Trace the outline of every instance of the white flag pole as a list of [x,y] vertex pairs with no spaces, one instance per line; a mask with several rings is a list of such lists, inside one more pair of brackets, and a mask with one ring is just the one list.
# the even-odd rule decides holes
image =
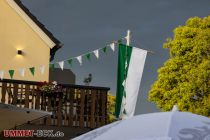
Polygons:
[[130,46],[131,36],[131,31],[129,30],[127,31],[126,42],[127,40],[126,45],[129,46]]

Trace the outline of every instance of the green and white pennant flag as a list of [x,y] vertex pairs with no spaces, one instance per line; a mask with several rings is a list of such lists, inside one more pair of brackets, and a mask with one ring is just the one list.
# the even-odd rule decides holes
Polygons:
[[33,76],[35,75],[35,67],[33,67],[29,68],[30,71]]
[[110,46],[110,47],[114,53],[115,49],[115,43],[111,43]]
[[13,79],[13,78],[15,71],[16,70],[10,70],[8,71],[11,79]]
[[99,50],[94,50],[93,52],[97,59],[99,58]]
[[64,69],[64,61],[62,61],[58,62],[59,65],[62,70]]
[[40,69],[40,73],[43,74],[44,74],[45,70],[45,65],[42,65],[38,68]]
[[4,71],[2,70],[0,70],[0,80],[3,80],[4,76]]
[[21,68],[20,70],[19,68],[19,72],[22,77],[26,76],[25,75],[25,68]]
[[79,56],[75,58],[78,60],[78,61],[81,67],[82,63],[82,56]]
[[115,113],[117,118],[126,119],[131,117],[134,115],[139,89],[140,84],[143,72],[147,51],[138,48],[132,47],[127,46],[122,44],[119,44],[118,65],[117,87],[116,108],[115,107],[116,112]]

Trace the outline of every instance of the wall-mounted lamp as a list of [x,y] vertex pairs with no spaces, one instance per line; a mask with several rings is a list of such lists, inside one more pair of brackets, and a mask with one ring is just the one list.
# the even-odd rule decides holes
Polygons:
[[17,50],[17,54],[19,55],[23,55],[23,54],[22,50]]

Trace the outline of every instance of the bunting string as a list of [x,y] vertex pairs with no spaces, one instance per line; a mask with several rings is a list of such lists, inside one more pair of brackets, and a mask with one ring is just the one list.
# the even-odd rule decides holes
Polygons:
[[[93,55],[97,58],[95,59],[99,59],[101,51],[106,54],[109,47],[114,53],[116,49],[116,47],[120,42],[121,44],[124,39],[127,39],[127,37],[124,37],[117,41],[113,41],[111,44],[107,45],[104,47],[88,52],[75,57],[70,58],[56,62],[50,63],[49,66],[50,69],[54,69],[56,64],[58,64],[61,69],[64,70],[65,64],[66,61],[71,67],[72,65],[74,60],[77,60],[80,65],[82,66],[84,58],[90,61],[91,61],[91,56]],[[4,76],[6,72],[9,73],[10,78],[13,79],[13,78],[17,71],[21,77],[24,77],[26,72],[26,69],[30,72],[32,76],[35,76],[36,71],[37,67],[36,66],[32,66],[34,67],[26,68],[12,69],[8,70],[0,70],[0,78],[1,80],[4,79]],[[41,74],[44,74],[46,66],[44,65],[40,65],[38,69]]]
[[115,46],[116,48],[117,44],[118,43],[114,42],[110,44],[105,47],[94,50],[80,55],[75,57],[70,58],[56,62],[50,63],[51,67],[49,68],[55,68],[55,64],[58,64],[61,69],[63,70],[65,62],[66,60],[70,65],[71,67],[74,60],[77,60],[81,66],[83,64],[83,60],[84,58],[90,61],[91,60],[91,56],[94,55],[95,55],[96,58],[99,59],[99,56],[101,51],[106,54],[107,52],[108,47],[110,47],[110,48],[114,53],[115,49]]
[[[15,69],[5,70],[0,70],[0,80],[3,80],[6,73],[8,73],[11,79],[13,79],[14,75],[18,74],[22,77],[25,77],[25,73],[28,72],[25,70],[28,70],[32,76],[35,76],[36,69],[35,65],[34,67],[26,68],[28,69],[24,68]],[[44,65],[40,65],[42,66],[38,66],[40,67],[38,68],[41,74],[43,75],[45,71],[45,67],[47,66]]]

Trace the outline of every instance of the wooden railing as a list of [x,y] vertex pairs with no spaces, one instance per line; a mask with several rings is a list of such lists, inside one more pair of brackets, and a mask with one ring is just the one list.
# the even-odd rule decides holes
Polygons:
[[65,126],[73,126],[84,128],[84,127],[91,128],[95,128],[106,124],[107,116],[107,93],[109,90],[109,88],[102,87],[82,86],[78,85],[74,85],[62,84],[62,91],[48,94],[46,94],[40,91],[39,83],[37,82],[24,81],[14,80],[9,80],[5,79],[0,81],[0,102],[6,104],[11,104],[21,108],[25,108],[34,109],[52,112],[53,115],[45,117],[44,118],[32,121],[31,123],[38,124],[48,125]]

